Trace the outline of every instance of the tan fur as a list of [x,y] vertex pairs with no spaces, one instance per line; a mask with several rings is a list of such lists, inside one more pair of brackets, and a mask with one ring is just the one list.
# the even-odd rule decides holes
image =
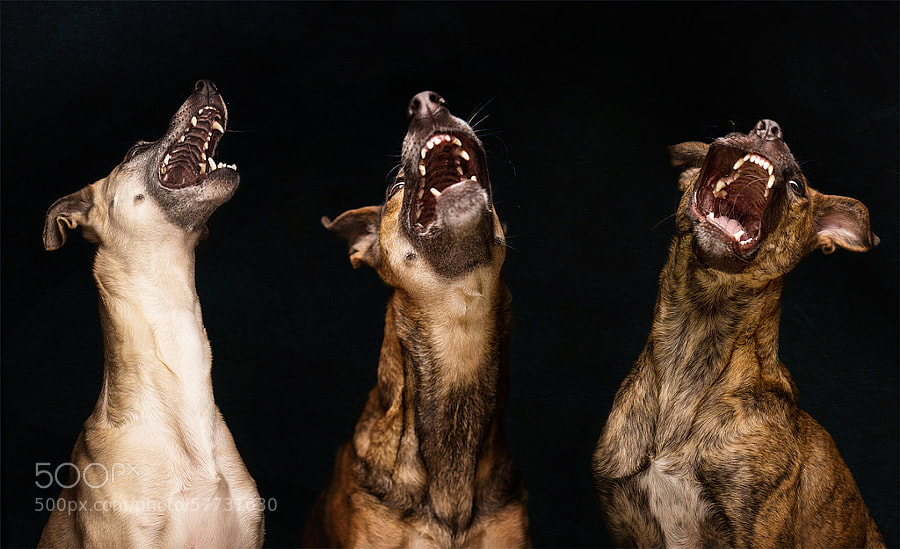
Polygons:
[[[677,234],[662,274],[653,325],[647,345],[619,390],[594,454],[594,475],[608,530],[619,547],[884,547],[883,541],[863,502],[856,485],[828,433],[797,406],[797,390],[785,366],[777,359],[778,331],[783,276],[806,254],[817,247],[829,253],[836,245],[861,252],[877,244],[864,206],[851,199],[824,195],[802,183],[803,195],[794,195],[780,184],[774,189],[783,218],[762,243],[758,253],[737,272],[725,272],[709,266],[698,257],[698,238],[688,212],[708,146],[691,142],[673,149],[673,164],[682,169],[680,185],[685,192],[676,216]],[[803,178],[789,153],[782,153],[782,169]],[[843,226],[822,221],[837,211],[842,213]]]
[[[39,547],[258,547],[262,545],[263,525],[258,493],[214,401],[211,380],[211,352],[194,283],[194,249],[202,231],[187,231],[171,223],[157,203],[148,195],[145,162],[136,161],[118,166],[108,176],[76,193],[78,208],[66,208],[65,198],[51,209],[45,241],[50,249],[65,241],[65,229],[83,227],[86,236],[99,244],[93,269],[99,292],[105,351],[104,378],[100,396],[73,449],[71,461],[79,470],[91,473],[72,487],[63,489],[60,497],[67,505],[66,510],[54,510],[41,536]],[[106,480],[102,473],[122,468],[130,473]],[[55,241],[54,222],[62,232]]]

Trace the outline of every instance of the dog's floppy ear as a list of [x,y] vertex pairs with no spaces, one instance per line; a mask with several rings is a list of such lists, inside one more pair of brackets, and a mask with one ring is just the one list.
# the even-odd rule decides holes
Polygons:
[[678,187],[681,192],[685,191],[702,166],[708,153],[709,145],[701,142],[686,142],[669,147],[668,150],[670,162],[672,166],[680,170],[678,182]]
[[847,197],[817,193],[812,195],[815,220],[815,233],[813,237],[812,247],[822,249],[823,253],[829,254],[833,252],[837,246],[853,251],[860,252],[868,251],[879,244],[880,239],[871,232],[869,213],[867,209],[860,201]]
[[[46,250],[55,250],[63,246],[66,240],[66,229],[73,229],[86,222],[87,215],[93,204],[93,196],[90,187],[85,187],[80,190],[57,200],[49,209],[46,215],[43,236],[43,242]],[[85,237],[96,242],[94,234],[85,230]]]
[[380,255],[378,239],[378,233],[382,208],[381,206],[370,206],[345,212],[332,221],[327,217],[322,217],[321,221],[325,228],[338,233],[348,241],[350,260],[354,268],[358,268],[362,262],[377,269],[380,261]]

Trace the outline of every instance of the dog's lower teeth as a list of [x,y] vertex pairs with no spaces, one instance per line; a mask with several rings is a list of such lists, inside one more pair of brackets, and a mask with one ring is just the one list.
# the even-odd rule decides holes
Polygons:
[[213,159],[211,157],[207,159],[207,160],[210,167],[210,171],[217,169],[217,166]]
[[775,179],[774,175],[770,175],[768,179],[767,185],[767,189],[771,189],[774,185],[775,181]]
[[436,197],[436,198],[441,196],[441,192],[436,189],[437,188],[432,187],[429,189],[432,195]]

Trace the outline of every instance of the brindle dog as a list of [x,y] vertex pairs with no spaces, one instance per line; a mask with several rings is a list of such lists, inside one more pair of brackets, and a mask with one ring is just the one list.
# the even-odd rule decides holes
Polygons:
[[861,253],[879,243],[871,232],[867,208],[854,199],[822,194],[810,187],[784,141],[779,125],[763,119],[747,134],[732,133],[707,145],[690,141],[670,149],[672,164],[681,170],[680,187],[684,192],[676,216],[677,233],[662,274],[651,334],[645,348],[619,390],[594,454],[593,473],[609,532],[618,545],[644,547],[878,547],[884,544],[848,469],[827,432],[797,405],[797,387],[776,354],[783,278],[807,253],[818,248],[829,254],[838,246]]
[[492,204],[484,149],[470,126],[450,114],[443,99],[432,91],[415,95],[409,106],[409,130],[403,143],[402,170],[390,187],[383,207],[373,206],[345,212],[333,221],[323,218],[324,225],[349,240],[351,263],[371,265],[394,291],[388,305],[376,386],[372,391],[351,440],[340,449],[330,484],[317,503],[304,537],[304,545],[338,547],[521,547],[529,545],[525,493],[502,431],[507,394],[510,295],[499,273],[505,257],[505,236]]

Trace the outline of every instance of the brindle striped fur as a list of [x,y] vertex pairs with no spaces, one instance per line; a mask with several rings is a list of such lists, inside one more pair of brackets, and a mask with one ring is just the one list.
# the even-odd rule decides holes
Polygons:
[[[596,486],[608,529],[617,546],[643,547],[881,547],[884,543],[849,472],[829,434],[797,405],[797,387],[777,354],[783,276],[805,255],[818,247],[829,253],[836,245],[861,252],[877,244],[864,206],[853,199],[823,195],[808,186],[778,132],[775,174],[787,173],[801,185],[802,196],[790,193],[780,175],[773,191],[774,225],[755,256],[738,269],[718,270],[702,260],[688,207],[708,148],[702,143],[687,143],[671,148],[673,165],[682,169],[681,188],[685,191],[676,216],[677,233],[661,277],[652,330],[643,352],[617,393],[608,421],[596,446],[593,465]],[[842,216],[837,228],[823,220],[834,215]],[[753,134],[733,138],[752,141]]]
[[[529,545],[524,489],[511,458],[503,432],[508,376],[510,295],[499,273],[506,253],[503,230],[488,198],[480,207],[487,210],[469,233],[443,236],[441,261],[432,261],[426,237],[419,241],[407,222],[407,210],[416,192],[416,178],[400,175],[385,205],[349,211],[324,225],[348,239],[353,266],[364,263],[375,268],[384,281],[394,288],[387,310],[376,385],[357,424],[353,438],[339,450],[331,481],[313,511],[302,542],[307,546],[350,547],[521,547]],[[416,173],[421,145],[437,131],[468,135],[479,148],[470,154],[484,154],[469,127],[448,113],[445,106],[425,99],[421,117],[410,111],[412,120],[403,153],[405,173]],[[478,254],[457,253],[478,246]],[[486,173],[479,173],[478,181],[486,181]]]

